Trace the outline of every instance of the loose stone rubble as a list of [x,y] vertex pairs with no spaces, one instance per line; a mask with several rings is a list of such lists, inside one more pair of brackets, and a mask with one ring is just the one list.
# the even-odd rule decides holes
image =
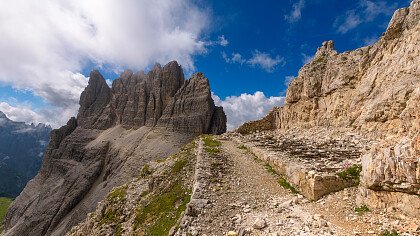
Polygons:
[[265,131],[253,133],[245,136],[235,133],[231,134],[237,142],[245,146],[255,155],[260,159],[270,164],[278,173],[282,175],[302,193],[306,197],[312,200],[316,200],[325,195],[351,186],[357,185],[358,181],[343,179],[336,174],[355,164],[360,163],[361,150],[368,149],[373,142],[353,132],[349,129],[335,130],[324,128],[316,128],[318,129],[274,131]]

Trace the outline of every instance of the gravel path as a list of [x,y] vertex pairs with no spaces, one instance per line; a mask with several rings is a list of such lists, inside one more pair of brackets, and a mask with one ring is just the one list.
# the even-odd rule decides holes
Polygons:
[[[201,143],[199,147],[199,155],[198,162],[202,163],[196,171],[199,177],[199,186],[197,190],[197,199],[192,199],[196,206],[191,206],[180,225],[182,230],[178,231],[178,235],[201,235],[205,236],[218,235],[262,235],[266,236],[283,235],[305,235],[309,236],[334,235],[379,235],[382,229],[378,222],[384,221],[388,226],[395,221],[387,220],[390,216],[374,213],[358,214],[354,213],[356,188],[351,189],[332,194],[316,202],[310,202],[298,194],[293,194],[278,183],[279,176],[272,174],[263,163],[255,159],[253,155],[246,150],[239,147],[237,143],[229,140],[221,140],[220,152],[212,153],[206,152]],[[416,233],[401,235],[417,235]]]

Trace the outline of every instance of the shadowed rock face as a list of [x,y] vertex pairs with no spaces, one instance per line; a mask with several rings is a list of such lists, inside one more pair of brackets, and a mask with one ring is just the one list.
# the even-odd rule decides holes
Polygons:
[[113,187],[121,185],[139,176],[142,167],[150,161],[165,158],[196,136],[203,133],[219,134],[226,131],[226,117],[221,107],[216,107],[211,97],[208,79],[201,73],[194,74],[191,79],[185,80],[180,66],[175,62],[171,62],[165,66],[156,65],[149,73],[125,71],[109,88],[99,71],[92,71],[88,85],[81,95],[79,112],[77,118],[71,118],[66,125],[52,132],[49,145],[41,169],[36,177],[30,181],[21,194],[13,203],[6,217],[5,224],[5,235],[63,235],[73,226],[83,220],[89,212],[93,211],[97,205]]
[[226,131],[225,125],[226,119],[222,108],[217,108],[212,100],[208,79],[201,73],[196,73],[188,80],[184,79],[182,68],[174,60],[162,68],[158,63],[147,75],[142,72],[134,73],[128,70],[122,73],[120,77],[114,81],[111,90],[98,70],[91,73],[89,83],[85,90],[81,95],[79,112],[77,120],[80,127],[94,129],[106,129],[118,125],[133,128],[144,126],[152,126],[164,127],[170,130],[197,133],[210,133],[219,134]]

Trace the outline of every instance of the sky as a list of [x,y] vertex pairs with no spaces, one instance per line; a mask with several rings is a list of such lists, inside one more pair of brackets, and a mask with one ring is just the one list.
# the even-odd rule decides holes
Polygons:
[[391,1],[383,0],[262,0],[257,2],[248,0],[213,1],[207,0],[44,0],[36,1],[14,0],[1,0],[0,8],[0,108],[10,119],[32,123],[47,123],[56,128],[66,123],[69,118],[77,114],[79,96],[87,84],[89,73],[92,69],[98,69],[110,83],[125,69],[148,71],[156,62],[163,64],[176,59],[182,66],[187,77],[197,71],[203,72],[209,80],[215,104],[223,106],[228,118],[228,128],[232,129],[247,121],[261,118],[272,108],[283,104],[288,82],[296,76],[300,68],[311,59],[323,41],[333,40],[337,51],[342,52],[374,44],[385,30],[394,10],[410,5],[410,0]]

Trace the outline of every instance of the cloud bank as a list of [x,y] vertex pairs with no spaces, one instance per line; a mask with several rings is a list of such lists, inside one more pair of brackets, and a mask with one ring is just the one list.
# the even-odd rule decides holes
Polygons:
[[[51,1],[47,0],[32,1],[18,0],[5,0],[0,2],[0,83],[12,86],[17,89],[30,90],[37,96],[41,96],[45,101],[58,109],[62,115],[58,118],[57,123],[63,123],[77,111],[80,93],[87,84],[87,79],[79,73],[89,62],[99,67],[104,65],[118,71],[121,67],[136,68],[144,68],[156,62],[166,63],[171,60],[177,60],[186,70],[194,68],[193,56],[206,51],[205,43],[199,38],[208,25],[209,17],[206,11],[196,6],[193,0],[158,0],[154,1],[140,0],[92,0],[88,1],[68,0]],[[26,119],[30,121],[29,117],[20,116],[19,120]],[[228,44],[227,39],[219,41],[222,44]],[[33,122],[39,118],[32,117]]]
[[215,94],[211,94],[217,106],[222,106],[227,116],[227,127],[229,131],[238,127],[245,122],[259,119],[267,115],[270,110],[275,106],[283,106],[285,98],[283,97],[266,97],[263,92],[258,91],[253,94],[248,94],[244,93],[239,96],[231,96],[227,97],[223,100]]

